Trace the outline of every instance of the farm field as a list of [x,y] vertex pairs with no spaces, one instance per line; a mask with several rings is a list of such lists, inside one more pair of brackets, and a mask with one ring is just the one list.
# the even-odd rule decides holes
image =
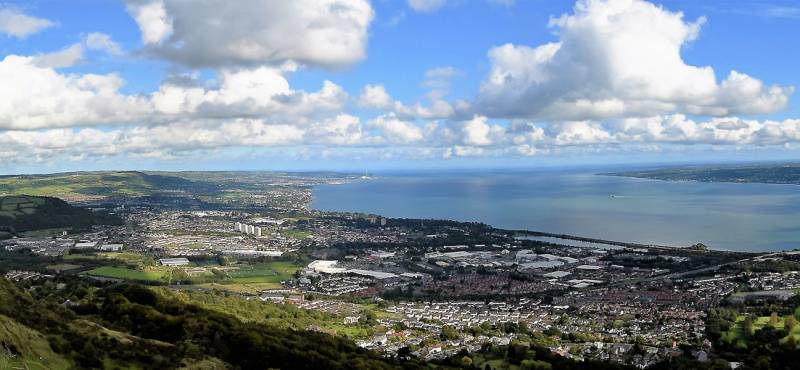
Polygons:
[[126,268],[118,267],[103,266],[86,272],[86,274],[93,276],[130,280],[147,281],[157,281],[164,275],[164,271],[140,271]]
[[228,273],[233,282],[242,284],[263,283],[267,283],[278,284],[282,281],[291,279],[296,270],[303,269],[303,266],[284,261],[275,261],[249,266],[242,266],[239,270]]

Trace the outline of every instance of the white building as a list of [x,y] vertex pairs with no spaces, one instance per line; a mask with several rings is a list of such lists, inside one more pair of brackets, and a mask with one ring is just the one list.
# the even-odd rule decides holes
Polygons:
[[106,252],[118,252],[123,248],[123,244],[105,244],[101,246],[100,245],[99,250]]
[[95,242],[79,242],[74,245],[75,250],[76,249],[94,249],[97,245],[99,243]]
[[186,258],[165,258],[159,260],[162,265],[165,266],[172,266],[170,267],[179,266],[185,266],[189,264],[191,262]]

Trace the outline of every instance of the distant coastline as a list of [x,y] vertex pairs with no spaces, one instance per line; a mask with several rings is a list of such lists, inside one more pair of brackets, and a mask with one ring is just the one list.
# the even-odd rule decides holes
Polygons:
[[800,163],[785,164],[736,165],[716,166],[669,167],[631,171],[600,173],[597,175],[626,177],[668,181],[731,183],[751,183],[785,185],[800,185]]

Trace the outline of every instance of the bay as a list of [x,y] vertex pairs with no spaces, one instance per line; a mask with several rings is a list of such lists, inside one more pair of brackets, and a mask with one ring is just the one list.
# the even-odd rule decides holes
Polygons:
[[747,251],[767,251],[800,248],[800,186],[790,185],[676,182],[597,175],[585,172],[514,171],[500,172],[387,174],[375,178],[334,185],[321,185],[314,188],[312,208],[321,210],[371,213],[392,217],[449,219],[461,221],[477,221],[508,229],[523,229],[635,243],[682,246],[701,242],[715,249]]

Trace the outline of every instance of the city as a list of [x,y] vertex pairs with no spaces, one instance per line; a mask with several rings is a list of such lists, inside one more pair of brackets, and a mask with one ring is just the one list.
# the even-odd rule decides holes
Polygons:
[[218,294],[268,305],[291,306],[327,314],[333,318],[301,328],[354,340],[359,347],[376,351],[389,358],[412,356],[429,362],[515,343],[536,343],[561,356],[578,361],[610,361],[645,368],[688,352],[696,360],[706,362],[711,345],[706,328],[709,309],[764,300],[787,301],[800,287],[800,252],[754,253],[711,251],[700,245],[681,248],[655,246],[497,229],[481,224],[433,220],[393,219],[376,215],[314,211],[307,202],[297,201],[288,209],[253,212],[254,203],[281,203],[286,197],[275,193],[271,196],[243,196],[236,205],[199,210],[177,210],[170,199],[158,204],[109,204],[109,198],[81,204],[97,212],[109,212],[122,220],[117,225],[100,225],[79,233],[55,230],[32,232],[0,242],[7,254],[29,253],[47,263],[36,270],[15,269],[5,272],[6,278],[30,288],[77,278],[104,284],[126,281],[167,286],[171,291],[195,294]]

